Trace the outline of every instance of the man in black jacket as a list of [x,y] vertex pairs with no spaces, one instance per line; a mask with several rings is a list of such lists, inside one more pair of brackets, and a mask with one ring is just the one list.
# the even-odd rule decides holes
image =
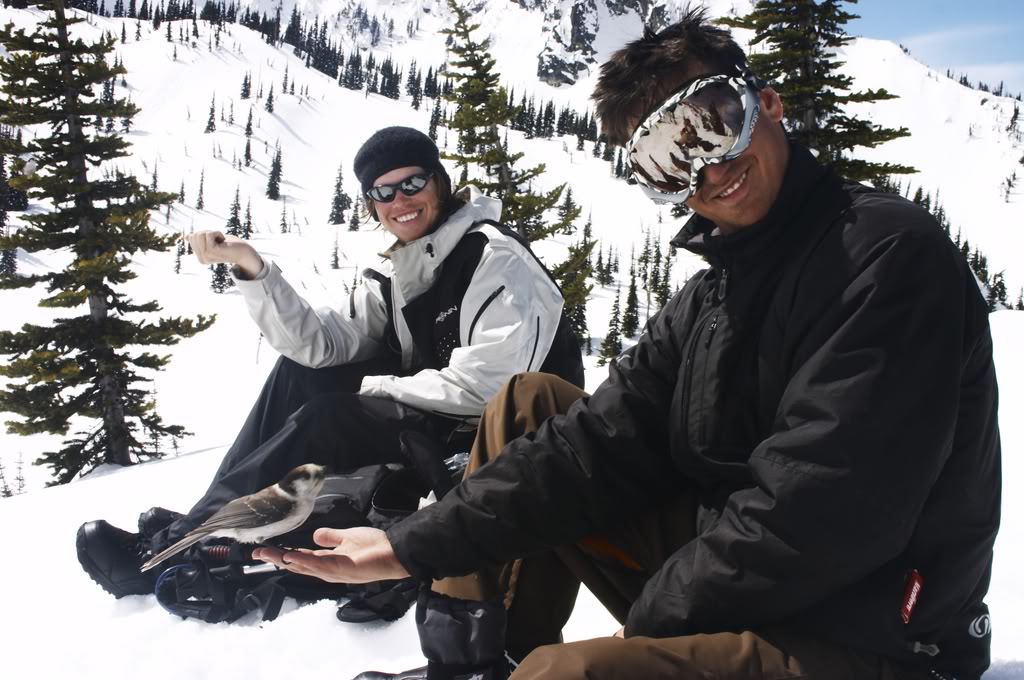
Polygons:
[[678,24],[630,44],[605,63],[594,99],[609,141],[625,145],[636,180],[655,199],[686,202],[696,213],[673,242],[709,261],[648,325],[640,340],[612,364],[608,378],[591,397],[553,378],[519,375],[489,404],[474,448],[474,474],[448,496],[384,532],[321,530],[319,553],[259,552],[262,558],[327,580],[357,582],[412,575],[424,582],[472,574],[436,583],[435,590],[461,599],[423,592],[416,616],[429,669],[418,677],[501,677],[503,647],[519,658],[532,647],[525,629],[540,631],[533,642],[554,642],[581,578],[625,625],[614,638],[536,648],[515,671],[515,678],[977,678],[988,667],[990,626],[985,603],[1001,504],[996,382],[986,306],[964,259],[930,214],[901,198],[845,182],[784,136],[779,95],[749,72],[739,46],[695,11]]

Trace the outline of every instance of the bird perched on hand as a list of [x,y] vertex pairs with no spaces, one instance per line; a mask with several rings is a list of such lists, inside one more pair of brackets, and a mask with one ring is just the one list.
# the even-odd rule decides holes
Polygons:
[[311,513],[326,476],[326,468],[313,464],[305,464],[291,470],[281,481],[258,492],[231,501],[179,541],[161,552],[141,566],[141,570],[146,571],[206,538],[223,537],[231,538],[241,543],[259,543],[297,528],[306,520]]

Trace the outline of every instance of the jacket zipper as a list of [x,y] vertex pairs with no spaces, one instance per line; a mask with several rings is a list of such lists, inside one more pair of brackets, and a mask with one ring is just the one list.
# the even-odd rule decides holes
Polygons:
[[467,344],[468,345],[472,343],[473,332],[476,324],[482,314],[489,305],[505,289],[505,285],[501,285],[487,298],[475,315],[471,324],[468,335]]
[[729,271],[727,267],[723,266],[721,272],[721,276],[716,287],[716,296],[719,302],[721,302],[725,300],[728,294],[728,281]]
[[701,398],[699,406],[700,412],[699,423],[700,421],[700,428],[698,444],[705,444],[707,439],[706,432],[706,419],[704,416],[704,396],[706,392],[708,368],[710,361],[710,348],[712,344],[713,338],[718,325],[718,314],[715,314],[708,328],[708,335],[704,344],[706,352],[706,357],[704,369],[704,380],[701,387]]
[[[701,332],[699,330],[694,336],[690,343],[688,350],[684,373],[684,383],[682,399],[682,441],[685,443],[688,439],[688,413],[692,396],[691,390],[692,386],[692,377],[693,363],[695,355],[700,339]],[[711,310],[695,324],[695,328],[703,329],[708,320],[715,311]],[[717,320],[717,314],[712,322],[713,325]]]

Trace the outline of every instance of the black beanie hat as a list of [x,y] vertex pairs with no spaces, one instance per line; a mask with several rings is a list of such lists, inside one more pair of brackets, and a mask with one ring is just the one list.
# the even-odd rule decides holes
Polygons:
[[394,126],[382,129],[371,136],[362,146],[355,156],[354,171],[364,195],[372,186],[375,180],[386,173],[397,168],[415,166],[439,173],[444,181],[450,181],[446,172],[440,161],[438,148],[428,136],[417,130],[407,127]]

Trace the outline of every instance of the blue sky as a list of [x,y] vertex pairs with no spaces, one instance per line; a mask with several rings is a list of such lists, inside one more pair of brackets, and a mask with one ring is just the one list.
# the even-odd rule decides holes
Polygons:
[[888,39],[907,46],[914,57],[941,72],[951,67],[958,74],[965,72],[972,82],[983,81],[994,87],[1002,80],[1013,94],[1024,91],[1024,0],[861,0],[856,4],[844,4],[846,10],[862,17],[847,24],[847,32],[852,35]]

